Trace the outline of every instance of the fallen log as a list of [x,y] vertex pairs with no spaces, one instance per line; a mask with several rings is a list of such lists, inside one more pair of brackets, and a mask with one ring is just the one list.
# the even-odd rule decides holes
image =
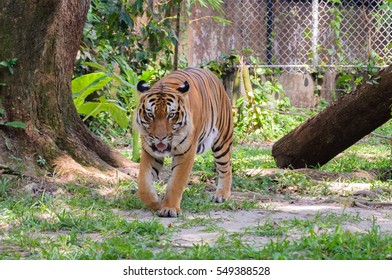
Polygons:
[[316,116],[312,117],[276,142],[272,148],[272,154],[278,167],[281,168],[299,168],[320,166],[326,163],[337,155],[380,126],[388,121],[391,117],[392,91],[392,65],[375,74],[371,79],[363,83],[354,91],[345,95],[338,100],[334,102]]

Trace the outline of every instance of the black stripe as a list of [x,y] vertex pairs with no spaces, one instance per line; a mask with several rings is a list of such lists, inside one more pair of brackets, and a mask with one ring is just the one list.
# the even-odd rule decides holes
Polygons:
[[231,145],[229,145],[225,152],[224,151],[221,155],[217,156],[214,155],[214,158],[217,159],[222,158],[224,156],[230,151]]
[[178,145],[179,145],[183,144],[188,137],[189,134],[188,134],[183,138],[185,139],[182,139]]
[[176,154],[173,156],[180,156],[185,155],[188,151],[189,153],[190,148],[191,150],[192,145],[189,146],[189,147],[184,153],[180,154]]
[[206,136],[206,132],[204,129],[203,131],[199,137],[198,139],[198,143],[202,142],[204,139],[205,134]]
[[211,107],[211,114],[212,112],[211,121],[211,129],[213,129],[214,125],[215,127],[214,120],[214,112],[212,102],[210,103]]
[[179,164],[177,164],[171,167],[171,171],[173,172],[174,170]]
[[[214,146],[221,141],[224,141],[230,137],[231,138],[233,137],[232,124],[232,118],[230,117],[227,119],[228,123],[224,123],[220,122],[219,124],[220,124],[218,128],[221,133],[216,139]],[[226,132],[224,136],[223,136],[222,132]],[[225,119],[222,120],[222,117],[221,120],[221,121],[225,122]],[[226,111],[226,113],[230,114],[231,113]]]
[[216,148],[214,148],[211,150],[215,153],[220,151],[223,147],[223,145]]
[[[222,138],[223,141],[228,139],[229,135],[231,139],[233,135],[232,131],[231,134],[229,130],[226,130],[226,134],[222,137],[222,134],[217,138],[214,144],[214,146],[221,141]],[[216,150],[219,151],[226,142],[225,142]],[[213,151],[215,152],[214,149]]]
[[217,167],[218,172],[222,174],[228,173],[226,172],[228,171],[223,171],[218,168]]
[[[216,148],[214,148],[211,150],[215,153],[220,151],[226,143],[225,141],[223,144],[222,142],[222,145]],[[232,142],[228,145],[231,146],[232,146]],[[216,144],[215,142],[214,146]]]
[[152,165],[152,169],[156,172],[156,177],[160,176],[159,175],[159,173],[158,169],[153,166]]
[[198,146],[197,150],[197,154],[203,153],[205,150],[205,146],[206,145],[202,144]]
[[222,162],[215,161],[216,164],[223,165],[227,165],[229,162],[230,161]]

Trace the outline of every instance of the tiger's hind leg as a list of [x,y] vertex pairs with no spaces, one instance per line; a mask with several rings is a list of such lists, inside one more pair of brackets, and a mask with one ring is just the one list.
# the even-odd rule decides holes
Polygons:
[[232,146],[231,142],[226,143],[219,147],[213,147],[214,156],[216,167],[218,174],[218,182],[216,191],[212,199],[214,202],[221,203],[225,201],[231,195],[232,173],[232,166],[230,161],[232,150]]

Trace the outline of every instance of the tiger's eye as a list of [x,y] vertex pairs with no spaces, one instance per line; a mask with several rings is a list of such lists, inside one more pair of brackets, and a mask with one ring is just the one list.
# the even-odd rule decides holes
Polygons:
[[174,113],[170,113],[168,116],[169,120],[170,119],[174,118],[176,114]]

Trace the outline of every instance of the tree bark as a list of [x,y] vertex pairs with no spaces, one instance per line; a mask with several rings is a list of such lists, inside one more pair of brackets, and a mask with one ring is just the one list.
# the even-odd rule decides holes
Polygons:
[[0,4],[0,61],[14,58],[18,60],[12,76],[5,68],[0,69],[0,81],[6,85],[0,88],[0,106],[5,111],[0,117],[0,124],[9,121],[18,121],[26,124],[26,129],[0,126],[0,163],[23,174],[41,176],[49,170],[72,180],[81,174],[85,177],[106,179],[117,177],[115,167],[133,168],[135,166],[119,153],[111,149],[96,136],[88,130],[80,118],[73,103],[71,92],[71,82],[75,58],[79,48],[84,24],[91,0],[18,0],[3,0]]
[[387,68],[380,71],[370,80],[360,85],[354,92],[345,95],[340,99],[333,103],[320,113],[311,118],[283,137],[273,145],[272,154],[278,167],[283,168],[297,168],[321,166],[371,132],[375,129],[388,121],[391,117],[392,91],[392,65]]

